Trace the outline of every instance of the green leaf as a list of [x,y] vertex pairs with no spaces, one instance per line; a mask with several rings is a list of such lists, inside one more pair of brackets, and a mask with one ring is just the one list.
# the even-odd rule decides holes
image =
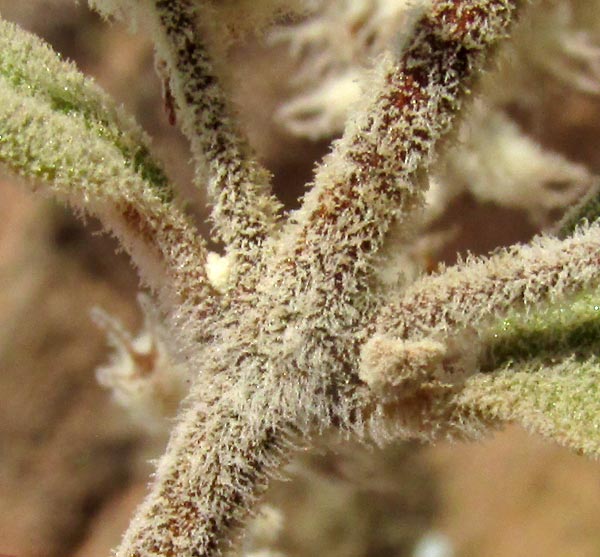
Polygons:
[[546,362],[535,361],[519,365],[508,365],[503,369],[492,374],[477,374],[468,380],[458,399],[459,405],[487,419],[518,422],[529,430],[544,435],[580,453],[596,457],[600,457],[600,359],[594,357],[582,362],[573,357],[549,366]]
[[513,312],[490,328],[485,335],[486,354],[484,358],[483,372],[499,368],[510,362],[514,363],[542,357],[545,361],[554,362],[572,355],[580,359],[586,359],[592,355],[600,353],[600,293],[596,290],[582,292],[559,303],[542,305],[538,308],[524,313]]
[[82,75],[73,64],[63,61],[46,43],[11,23],[0,21],[0,76],[3,80],[4,96],[10,91],[22,98],[38,102],[37,106],[44,106],[49,111],[67,116],[79,122],[85,132],[115,147],[122,157],[124,166],[135,171],[164,202],[173,200],[173,192],[161,167],[150,156],[147,137],[132,118],[128,117],[92,80]]
[[482,372],[470,377],[458,397],[459,404],[487,420],[515,421],[530,430],[551,438],[579,452],[592,456],[600,456],[600,292],[593,290],[581,293],[569,300],[545,306],[535,311],[511,315],[494,326],[486,333],[487,349],[483,359]]
[[0,165],[31,182],[35,189],[47,192],[81,210],[97,216],[106,228],[115,233],[134,260],[146,284],[166,295],[173,293],[181,299],[209,290],[202,268],[205,257],[205,247],[195,228],[176,204],[174,192],[160,166],[150,158],[146,136],[133,120],[122,112],[108,96],[70,64],[62,61],[46,44],[12,24],[0,21]]

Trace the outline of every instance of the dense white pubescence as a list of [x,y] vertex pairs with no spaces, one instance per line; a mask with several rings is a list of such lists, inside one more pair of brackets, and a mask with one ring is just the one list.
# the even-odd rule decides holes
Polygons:
[[427,339],[406,342],[379,336],[372,336],[365,345],[361,353],[361,367],[359,371],[359,377],[374,391],[383,392],[388,388],[405,390],[406,383],[419,377],[420,372],[424,377],[428,374],[435,376],[436,372],[442,361],[445,351],[445,345],[438,341]]
[[[473,44],[465,40],[468,46],[453,37],[454,30],[452,21],[434,28],[425,18],[416,29],[414,42],[405,50],[398,66],[391,57],[382,60],[371,81],[372,93],[359,105],[358,116],[350,121],[343,136],[317,169],[314,186],[305,197],[301,209],[295,213],[283,237],[285,255],[293,260],[296,270],[301,273],[300,285],[318,285],[326,293],[343,292],[346,300],[352,300],[352,308],[339,309],[347,316],[349,311],[355,311],[357,317],[370,306],[369,300],[358,301],[370,290],[367,286],[376,255],[383,246],[391,225],[408,227],[412,220],[412,215],[422,207],[426,183],[424,173],[433,160],[434,148],[451,127],[464,95],[465,77],[477,65],[486,44],[497,41],[505,29],[489,24],[489,34],[474,37]],[[476,14],[461,33],[468,35],[470,26],[474,29],[479,22]],[[506,6],[501,3],[488,9],[498,11],[498,20]],[[437,10],[451,9],[443,1],[435,5]]]
[[487,344],[481,363],[482,372],[469,377],[457,397],[457,404],[474,409],[483,416],[496,420],[516,421],[533,431],[558,441],[562,444],[591,456],[598,456],[600,445],[600,423],[597,408],[599,396],[600,293],[596,286],[550,303],[541,303],[526,314],[513,309],[502,319],[495,322],[482,336],[482,342]]
[[[134,173],[115,147],[89,133],[84,121],[73,116],[57,113],[36,100],[24,98],[1,80],[0,85],[2,136],[16,140],[13,144],[7,139],[0,147],[0,160],[15,172],[28,178],[38,178],[41,183],[35,187],[40,191],[48,191],[58,198],[77,208],[98,216],[107,228],[115,232],[136,263],[145,282],[168,296],[178,295],[197,283],[195,266],[202,249],[187,221],[164,206],[162,201],[148,192],[147,185]],[[31,158],[23,157],[24,152]]]
[[600,246],[600,226],[595,224],[578,229],[572,236],[563,240],[545,236],[538,237],[529,244],[502,250],[488,258],[471,258],[436,274],[422,278],[409,287],[399,300],[384,308],[377,319],[376,329],[399,339],[416,339],[424,337],[442,339],[462,329],[475,327],[499,316],[511,309],[533,307],[542,300],[554,300],[581,289],[595,286],[598,280],[597,271],[600,260],[598,255]]
[[530,221],[540,229],[552,224],[557,214],[582,198],[594,183],[593,175],[585,166],[573,162],[558,153],[543,148],[524,133],[504,111],[493,108],[479,98],[471,108],[456,136],[456,141],[448,149],[430,176],[428,189],[425,194],[425,204],[420,221],[415,223],[415,238],[409,245],[395,240],[389,242],[389,249],[382,261],[381,276],[386,280],[399,275],[400,266],[404,267],[407,278],[411,279],[424,270],[453,238],[460,228],[458,223],[451,228],[431,231],[430,225],[443,216],[452,201],[465,192],[473,194],[477,199],[513,209],[525,211]]
[[[136,150],[149,149],[149,138],[135,121],[120,108],[111,97],[95,84],[93,80],[83,74],[71,63],[62,59],[51,47],[38,37],[9,22],[0,21],[0,46],[2,53],[0,60],[0,75],[6,79],[14,90],[20,92],[25,96],[35,98],[47,103],[57,112],[84,117],[91,128],[98,135],[116,143],[118,141],[134,155]],[[157,172],[161,170],[157,164]]]
[[[198,375],[160,464],[150,494],[137,513],[116,555],[122,557],[216,555],[233,535],[266,483],[267,476],[286,458],[291,443],[331,426],[363,435],[372,410],[368,387],[359,379],[357,366],[365,321],[369,320],[382,300],[373,283],[374,261],[391,223],[420,205],[423,189],[420,177],[430,162],[435,143],[448,131],[473,72],[485,61],[487,49],[505,35],[516,5],[507,0],[479,0],[475,3],[444,0],[423,20],[407,50],[396,60],[383,60],[369,101],[365,102],[340,143],[318,169],[314,187],[279,239],[271,238],[266,248],[271,258],[248,269],[255,288],[230,288],[224,294],[214,323],[212,341],[191,351],[189,363]],[[172,36],[171,72],[184,82],[206,75],[196,57],[186,58],[184,44]],[[183,0],[172,13],[165,2],[157,2],[168,36],[178,29],[173,12],[186,19],[190,3]],[[401,420],[395,430],[409,435],[411,420]],[[420,415],[415,419],[419,429],[425,423]],[[203,98],[195,95],[192,101],[203,103]],[[242,194],[239,205],[248,203]]]
[[78,209],[99,217],[105,227],[117,235],[138,266],[143,281],[171,301],[175,298],[207,299],[210,289],[202,268],[197,268],[197,262],[205,260],[205,248],[195,229],[177,205],[174,191],[160,167],[151,158],[146,136],[132,119],[125,115],[103,91],[70,64],[63,61],[41,40],[6,22],[1,22],[0,43],[3,55],[0,61],[1,133],[0,160],[10,171],[34,181],[34,187],[50,193]]
[[[548,224],[548,214],[566,206],[590,184],[585,169],[560,155],[541,148],[511,123],[502,110],[505,105],[524,105],[530,110],[542,93],[532,84],[556,84],[588,93],[600,93],[600,3],[596,0],[573,0],[561,2],[548,0],[533,7],[528,22],[517,30],[501,65],[486,82],[482,92],[486,99],[485,111],[479,108],[468,115],[460,134],[460,144],[446,153],[428,195],[424,221],[430,221],[443,212],[452,198],[466,189],[478,198],[507,206],[525,209],[536,224]],[[290,133],[315,139],[339,133],[360,96],[360,91],[372,86],[367,62],[411,29],[419,5],[405,0],[362,0],[358,2],[326,2],[316,14],[304,22],[277,30],[273,39],[287,41],[300,65],[300,71],[291,78],[299,91],[278,110],[278,119]],[[513,160],[518,152],[521,161]],[[495,163],[503,159],[507,164]]]
[[207,188],[209,200],[212,205],[211,217],[214,227],[215,239],[222,240],[231,255],[233,282],[244,276],[260,257],[260,247],[267,236],[273,232],[281,205],[270,192],[270,174],[259,164],[246,140],[241,135],[219,81],[218,72],[209,53],[206,37],[204,20],[211,21],[214,5],[208,0],[200,1],[187,0],[178,2],[155,1],[146,3],[148,10],[153,11],[152,32],[159,58],[165,62],[175,106],[182,129],[190,141],[198,172],[199,186]]
[[[408,0],[366,0],[342,2],[324,1],[322,8],[306,21],[272,31],[273,41],[289,42],[292,54],[300,62],[300,71],[291,78],[301,91],[280,109],[279,116],[282,124],[294,133],[315,137],[318,129],[324,137],[335,134],[343,128],[344,119],[360,96],[358,85],[364,81],[370,59],[389,48],[400,37],[406,36],[415,20],[415,16],[428,4],[429,0],[417,2]],[[537,86],[548,87],[548,80],[590,93],[600,93],[600,3],[596,0],[574,0],[564,1],[546,0],[533,7],[528,21],[516,31],[500,68],[498,79],[491,80],[485,91],[486,98],[495,99],[498,104],[530,102],[538,92]],[[335,96],[336,89],[339,93],[336,104],[327,101]],[[349,80],[355,82],[357,87],[348,87]]]
[[280,464],[282,451],[288,451],[285,440],[286,432],[272,426],[272,408],[268,406],[261,408],[267,425],[247,420],[247,416],[237,414],[243,409],[238,398],[232,401],[227,390],[221,391],[214,387],[207,392],[192,394],[193,403],[183,414],[157,470],[155,481],[149,496],[139,509],[116,555],[120,557],[135,555],[185,556],[218,554],[223,548],[223,542],[232,536],[226,534],[239,525],[255,502],[257,496],[264,488],[268,473]]
[[[378,441],[395,435],[431,438],[450,428],[468,435],[482,425],[461,412],[455,396],[475,358],[470,342],[479,339],[472,326],[515,304],[527,305],[596,283],[600,234],[594,225],[563,241],[545,238],[483,260],[469,261],[441,274],[419,280],[397,302],[384,306],[382,290],[376,282],[378,260],[393,225],[400,223],[404,240],[423,202],[425,179],[439,142],[451,129],[475,75],[488,59],[488,52],[506,35],[520,0],[439,0],[416,25],[405,52],[383,58],[373,80],[370,98],[364,97],[344,135],[318,169],[313,188],[280,236],[273,236],[275,203],[269,195],[264,172],[248,156],[229,116],[196,21],[198,14],[214,13],[216,4],[208,1],[158,0],[143,3],[156,36],[160,58],[165,59],[182,124],[202,165],[209,165],[219,233],[234,248],[233,274],[247,271],[249,283],[235,283],[211,261],[205,262],[203,248],[192,254],[188,245],[195,245],[186,227],[176,248],[172,237],[180,223],[165,200],[149,194],[126,172],[124,186],[105,188],[109,176],[122,176],[122,152],[82,133],[83,123],[72,115],[55,114],[43,99],[32,98],[17,106],[12,84],[2,82],[2,122],[10,136],[24,137],[0,148],[13,164],[50,181],[54,191],[95,212],[125,198],[137,208],[144,227],[130,215],[125,224],[136,224],[140,240],[156,240],[177,272],[186,271],[176,290],[185,301],[167,315],[191,370],[197,377],[180,415],[145,502],[141,505],[116,554],[120,557],[205,557],[218,555],[235,536],[272,474],[285,461],[293,446],[310,441],[310,435],[332,426],[345,433],[372,433]],[[98,170],[68,185],[61,173],[66,163],[81,158],[83,149],[99,154]],[[69,140],[51,159],[39,141],[48,141],[41,124],[43,119],[66,138],[83,137],[83,146]],[[214,298],[209,330],[201,319],[208,303],[198,293]],[[121,334],[128,360],[139,348]],[[103,6],[113,12],[121,6],[142,6],[141,2],[108,3]],[[53,170],[31,167],[37,160],[50,160]],[[200,284],[199,290],[187,293],[190,284]]]
[[[493,422],[499,418],[509,419],[506,413],[478,412],[486,403],[475,404],[476,394],[464,398],[461,394],[466,385],[473,394],[480,383],[484,389],[485,381],[491,382],[497,397],[508,380],[497,384],[492,380],[474,379],[486,364],[489,345],[496,340],[488,332],[493,324],[499,322],[510,312],[536,312],[541,307],[582,290],[597,287],[600,278],[598,274],[600,239],[600,226],[581,228],[565,240],[540,236],[530,244],[501,251],[488,258],[473,258],[431,276],[423,277],[406,290],[398,302],[385,307],[377,317],[369,339],[362,347],[359,374],[376,395],[369,427],[375,438],[385,441],[404,424],[402,435],[421,426],[424,438],[444,434],[457,435],[470,435],[478,433],[485,422]],[[418,420],[418,412],[428,422],[424,424]],[[390,425],[390,413],[395,419]]]
[[473,376],[467,383],[457,399],[458,404],[472,408],[494,420],[517,422],[530,431],[542,435],[584,454],[598,458],[600,423],[598,419],[597,402],[600,395],[597,388],[600,381],[600,366],[597,358],[591,358],[587,361],[571,358],[550,364],[542,359],[531,361],[519,366],[508,366],[497,374]]

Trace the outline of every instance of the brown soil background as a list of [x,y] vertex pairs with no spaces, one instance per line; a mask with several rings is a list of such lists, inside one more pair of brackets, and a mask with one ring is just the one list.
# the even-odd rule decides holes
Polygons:
[[[0,554],[28,557],[108,557],[143,494],[151,467],[147,461],[159,454],[164,440],[153,440],[131,424],[125,414],[95,382],[94,368],[108,356],[105,340],[89,319],[89,309],[98,304],[135,330],[141,320],[134,300],[138,281],[128,261],[111,238],[100,234],[100,225],[89,218],[85,224],[52,202],[29,194],[23,187],[3,178],[0,184],[0,501]],[[450,540],[458,557],[600,556],[600,464],[580,457],[512,426],[480,443],[426,447],[402,444],[383,451],[345,447],[317,451],[291,466],[291,482],[277,483],[268,498],[283,511],[285,527],[278,546],[289,556],[318,555],[369,557],[410,556],[414,542],[427,531],[443,532]],[[192,189],[186,142],[168,123],[161,106],[160,87],[152,68],[152,53],[148,43],[116,26],[108,26],[83,6],[60,0],[0,0],[0,13],[45,37],[56,49],[74,61],[128,108],[155,139],[156,151],[186,193],[195,196],[199,223],[204,222],[203,201]],[[237,95],[246,128],[277,181],[281,195],[292,205],[310,176],[313,162],[327,147],[287,137],[271,123],[271,114],[286,89],[280,77],[290,72],[283,54],[250,44],[233,55],[244,83]],[[540,140],[599,170],[600,102],[581,96],[563,97],[560,91],[548,96],[547,120],[534,131]],[[462,198],[445,218],[459,220],[462,232],[447,254],[449,259],[460,246],[481,253],[501,244],[527,238],[534,232],[523,216]]]

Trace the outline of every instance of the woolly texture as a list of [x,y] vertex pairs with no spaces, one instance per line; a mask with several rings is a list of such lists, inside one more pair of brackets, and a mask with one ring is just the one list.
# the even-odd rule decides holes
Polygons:
[[174,193],[161,169],[150,157],[145,136],[132,120],[123,115],[109,98],[71,65],[61,61],[42,41],[10,24],[1,21],[0,26],[0,136],[0,161],[14,173],[35,181],[36,189],[45,189],[77,208],[98,216],[105,226],[116,233],[139,267],[143,280],[153,288],[169,297],[209,296],[210,290],[203,272],[196,268],[197,262],[206,259],[203,243],[194,233],[192,227],[173,202]]
[[[227,8],[243,3],[206,0],[143,0],[101,3],[112,14],[125,5],[138,10],[156,42],[159,71],[172,95],[177,119],[191,142],[199,175],[207,178],[216,238],[225,241],[226,255],[207,258],[203,244],[173,201],[173,191],[147,158],[134,162],[144,136],[115,110],[93,86],[47,53],[39,43],[7,26],[0,65],[0,161],[16,173],[46,181],[45,189],[100,217],[123,240],[147,281],[163,294],[160,321],[169,332],[164,354],[157,341],[143,348],[112,321],[100,318],[118,340],[121,356],[103,377],[132,404],[175,391],[177,374],[157,369],[161,365],[182,364],[181,376],[194,379],[150,486],[115,555],[119,557],[218,557],[237,538],[273,474],[280,470],[295,447],[304,447],[325,430],[383,442],[396,438],[472,437],[503,419],[517,418],[571,445],[591,453],[600,452],[594,436],[575,420],[566,428],[564,409],[546,404],[559,394],[564,368],[545,367],[542,376],[551,378],[543,388],[530,385],[550,342],[535,320],[509,315],[510,311],[530,314],[599,284],[600,225],[577,222],[565,239],[543,236],[485,258],[471,258],[437,274],[420,278],[406,289],[398,278],[382,283],[385,256],[397,241],[407,244],[423,208],[428,174],[447,137],[456,127],[473,86],[521,10],[521,0],[438,0],[425,8],[403,45],[381,57],[365,92],[343,134],[317,169],[313,184],[298,210],[284,218],[269,188],[269,177],[241,135],[218,80],[211,34],[228,25]],[[558,319],[554,313],[540,313],[538,319],[559,335],[560,365],[569,366],[575,357],[586,363],[567,398],[582,397],[581,388],[594,373],[597,324],[590,328],[594,341],[587,343],[568,329],[585,319],[585,311],[572,304],[573,319]],[[282,4],[278,2],[257,4],[257,19]],[[509,361],[522,357],[518,373],[507,379]],[[497,319],[511,319],[510,331],[500,334]],[[579,214],[595,221],[596,204]],[[64,87],[76,93],[64,110]],[[509,409],[501,404],[503,395],[519,403]],[[152,372],[142,380],[137,375],[147,363]],[[55,81],[43,77],[49,66]]]
[[258,249],[275,224],[280,205],[270,192],[270,175],[255,159],[249,145],[240,136],[216,77],[214,66],[195,22],[209,17],[212,2],[187,0],[176,2],[156,0],[151,10],[155,12],[153,23],[158,55],[166,64],[175,103],[184,132],[190,140],[198,167],[200,180],[208,173],[207,191],[213,205],[212,216],[216,237],[223,241],[237,264],[236,272],[240,277],[256,259]]
[[[466,190],[479,199],[526,210],[535,224],[547,226],[555,216],[551,214],[573,202],[589,188],[590,177],[584,168],[537,144],[507,116],[507,108],[513,113],[516,106],[528,114],[540,98],[556,88],[596,94],[600,91],[600,35],[597,24],[600,7],[598,0],[544,0],[533,5],[524,24],[519,26],[501,56],[501,61],[486,78],[481,88],[486,102],[476,104],[459,131],[458,140],[443,156],[442,164],[435,170],[435,188],[428,197],[427,217],[430,221],[443,212],[454,197]],[[316,139],[340,134],[363,89],[369,90],[372,84],[370,69],[372,58],[403,43],[413,27],[417,16],[430,3],[401,0],[374,0],[342,1],[324,0],[316,13],[305,21],[277,29],[271,33],[273,42],[287,42],[298,62],[299,71],[292,76],[295,95],[281,106],[276,115],[281,125],[295,135]],[[528,116],[533,121],[546,117],[541,112]]]
[[581,453],[598,458],[600,447],[598,401],[600,397],[598,386],[600,379],[600,363],[596,357],[583,362],[570,359],[551,364],[544,360],[528,362],[520,365],[508,366],[492,376],[478,375],[469,380],[457,400],[458,405],[481,414],[491,420],[516,421],[532,432],[539,433]]
[[[381,246],[391,222],[421,205],[423,186],[420,176],[430,162],[435,144],[449,130],[467,86],[485,60],[485,52],[505,34],[515,6],[508,2],[487,0],[474,6],[469,2],[441,2],[419,22],[407,50],[395,61],[387,57],[381,64],[377,85],[342,139],[317,172],[314,188],[282,233],[280,241],[271,237],[265,253],[275,255],[266,270],[254,267],[255,293],[229,288],[222,300],[222,313],[214,325],[214,342],[193,357],[200,373],[157,471],[150,495],[139,510],[117,553],[118,557],[213,555],[222,548],[221,541],[231,537],[264,487],[268,471],[281,463],[281,452],[297,435],[332,426],[363,433],[366,408],[372,404],[371,395],[359,378],[356,367],[364,322],[379,304],[379,297],[367,290],[376,252]],[[167,65],[185,87],[206,73],[200,52],[182,45],[172,49]],[[193,14],[189,2],[156,3],[158,15],[172,45],[191,40],[191,33],[175,33]],[[235,211],[249,202],[251,209],[239,213],[245,220],[256,214],[250,190],[240,188]],[[199,110],[187,119],[198,135],[214,133],[200,118]],[[206,106],[204,89],[190,85],[190,106]],[[236,224],[236,211],[222,225]],[[216,157],[226,171],[228,160]]]
[[399,338],[413,338],[423,336],[442,336],[461,327],[473,326],[516,307],[532,306],[542,299],[555,300],[570,292],[595,285],[597,281],[597,269],[600,264],[600,226],[596,224],[588,228],[582,227],[570,237],[562,241],[551,237],[539,237],[527,245],[503,250],[488,259],[482,258],[473,258],[435,275],[423,278],[409,288],[398,303],[393,303],[386,307],[377,318],[377,329],[394,332]]

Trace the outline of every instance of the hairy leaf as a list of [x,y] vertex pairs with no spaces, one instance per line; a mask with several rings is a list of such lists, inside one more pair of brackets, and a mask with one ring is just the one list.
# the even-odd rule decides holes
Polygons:
[[73,64],[64,61],[46,44],[37,37],[25,32],[15,25],[7,22],[0,22],[0,72],[4,85],[16,95],[38,101],[54,113],[68,115],[85,127],[86,133],[114,146],[122,156],[124,165],[132,169],[165,201],[171,200],[173,195],[163,170],[150,156],[147,138],[139,126],[129,117],[91,80],[79,72]]
[[[44,42],[9,23],[0,22],[0,164],[13,173],[33,181],[36,188],[46,191],[80,209],[99,217],[106,228],[117,234],[134,259],[145,281],[155,289],[167,285],[171,293],[186,297],[205,288],[208,283],[200,266],[205,258],[204,247],[194,228],[173,202],[175,194],[160,166],[151,159],[145,135],[133,119],[125,115],[105,93],[90,80],[78,72],[73,65],[62,61]],[[164,280],[165,273],[171,276],[170,282]]]
[[518,422],[529,430],[539,433],[583,454],[600,457],[600,359],[593,357],[582,362],[574,358],[569,358],[551,365],[543,361],[536,360],[517,365],[507,365],[500,371],[493,374],[479,374],[470,378],[459,398],[460,404],[473,410],[487,418]]
[[480,373],[468,379],[460,398],[461,402],[490,418],[517,422],[529,429],[538,432],[578,451],[594,456],[600,455],[600,361],[598,357],[600,345],[600,295],[595,289],[578,295],[568,303],[552,304],[542,309],[525,314],[514,314],[501,321],[488,334],[488,346],[483,369],[495,369],[490,373]]

